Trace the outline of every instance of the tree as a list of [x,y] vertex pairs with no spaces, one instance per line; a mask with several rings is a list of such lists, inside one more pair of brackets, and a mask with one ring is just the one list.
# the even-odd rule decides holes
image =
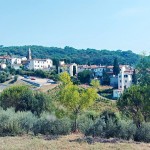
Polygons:
[[150,56],[145,57],[147,56],[142,56],[140,60],[140,61],[137,66],[138,74],[137,73],[138,78],[138,82],[142,85],[150,85]]
[[102,76],[103,85],[110,85],[110,78],[108,74],[104,69],[103,71],[103,78]]
[[113,70],[113,74],[116,75],[118,75],[120,71],[119,64],[118,63],[118,59],[116,57],[114,60]]
[[33,99],[34,98],[33,95],[32,91],[26,86],[22,85],[24,86],[17,85],[6,89],[1,93],[0,98],[0,103],[2,108],[6,109],[10,107],[14,107],[15,109],[15,111],[20,111],[31,110],[31,102]]
[[134,69],[132,77],[132,83],[136,85],[137,83],[137,75],[135,69]]
[[32,45],[29,46],[17,46],[6,47],[4,46],[0,48],[0,55],[5,54],[7,54],[9,51],[12,55],[19,56],[26,56],[30,46],[31,50],[32,48],[32,54],[33,58],[42,58],[44,59],[45,57],[53,59],[61,60],[62,59],[71,60],[67,62],[69,63],[86,64],[89,62],[91,63],[89,64],[93,64],[100,65],[98,64],[105,65],[112,65],[115,57],[119,58],[120,65],[121,64],[134,64],[139,61],[139,55],[134,53],[131,51],[123,51],[119,50],[115,51],[103,50],[89,49],[89,48],[85,50],[86,49],[79,50],[74,48],[68,47],[63,48],[51,47],[47,47]]
[[30,89],[26,86],[22,85],[16,85],[4,90],[1,94],[0,97],[0,106],[4,109],[6,109],[10,107],[14,107],[15,109],[15,111],[30,111],[35,114],[39,116],[42,112],[47,111],[49,112],[53,110],[53,106],[50,97],[49,97],[43,93],[37,92],[39,93],[35,93]]
[[78,73],[78,79],[79,79],[81,83],[90,83],[91,78],[92,74],[92,72],[88,70],[84,70],[84,71]]
[[100,81],[96,79],[93,79],[90,84],[92,85],[90,86],[92,86],[97,89],[98,89],[100,85]]
[[9,74],[3,71],[1,72],[0,73],[0,83],[2,83],[9,79]]
[[[97,93],[95,89],[94,88],[82,89],[77,86],[78,85],[73,85],[72,82],[68,82],[66,85],[66,74],[64,75],[62,75],[63,73],[61,75],[61,81],[64,81],[61,86],[60,88],[59,97],[59,101],[62,106],[71,114],[74,120],[74,131],[77,131],[77,119],[79,114],[85,109],[92,105],[97,98]],[[64,77],[65,79],[63,80],[62,77]]]
[[39,116],[41,115],[39,114],[43,114],[41,113],[45,111],[48,112],[52,112],[53,110],[53,106],[52,101],[50,97],[44,93],[40,92],[36,92],[34,95],[34,100],[33,98],[32,103],[31,112]]
[[53,61],[53,65],[57,66],[56,67],[56,73],[58,73],[59,60],[60,59],[54,58]]
[[59,80],[64,84],[62,85],[72,84],[70,75],[66,72],[62,72],[59,76]]
[[139,85],[134,85],[124,91],[123,95],[120,98],[117,103],[119,110],[126,114],[128,116],[132,117],[132,118],[137,126],[138,127],[140,127],[142,122],[144,121],[148,121],[150,118],[150,96],[149,91],[148,91],[150,87],[148,86],[143,86],[143,87]]
[[80,82],[77,77],[78,76],[73,76],[72,75],[71,80],[73,83],[74,84],[79,85],[80,83]]

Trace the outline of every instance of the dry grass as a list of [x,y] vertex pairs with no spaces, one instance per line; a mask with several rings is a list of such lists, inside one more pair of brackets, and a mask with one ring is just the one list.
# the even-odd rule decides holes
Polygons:
[[47,92],[49,90],[53,89],[59,85],[57,84],[50,84],[48,85],[43,85],[43,86],[39,88],[39,91],[43,92]]
[[127,143],[129,142],[118,143],[112,144],[114,143],[101,143],[89,144],[85,142],[76,142],[75,140],[79,138],[82,138],[83,136],[79,134],[78,135],[70,134],[72,135],[63,136],[57,139],[53,140],[48,140],[43,137],[21,136],[23,137],[0,137],[0,150],[149,150],[150,148],[150,144],[142,143]]

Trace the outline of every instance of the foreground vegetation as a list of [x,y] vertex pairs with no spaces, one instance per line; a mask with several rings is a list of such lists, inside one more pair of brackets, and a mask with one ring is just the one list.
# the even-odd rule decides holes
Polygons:
[[[126,90],[117,102],[98,96],[99,84],[98,80],[92,80],[89,86],[85,88],[74,83],[66,72],[60,74],[59,79],[60,83],[56,88],[45,93],[38,91],[32,91],[29,87],[22,85],[16,85],[4,90],[0,95],[0,136],[20,136],[20,140],[23,136],[27,140],[32,138],[36,148],[42,149],[50,149],[49,145],[53,145],[53,141],[56,145],[52,149],[66,149],[65,144],[72,145],[71,149],[77,148],[75,146],[79,146],[79,149],[98,149],[102,147],[104,149],[122,149],[126,146],[125,148],[134,149],[133,146],[138,146],[132,141],[149,143],[150,141],[150,95],[149,90],[150,88],[149,83],[150,79],[149,68],[145,68],[145,66],[149,66],[150,60],[144,62],[144,63],[138,73],[138,78],[137,83]],[[65,141],[67,137],[71,137],[74,132],[78,137],[81,133],[80,137]],[[65,142],[59,148],[59,140]],[[146,144],[141,148],[146,149],[150,146]],[[30,146],[26,145],[23,149],[30,149]],[[109,143],[106,147],[102,143],[105,142],[109,142]],[[132,144],[122,141],[127,140],[132,142]],[[40,145],[40,141],[47,144],[47,145]],[[117,144],[113,147],[110,143],[114,143]],[[141,72],[146,69],[145,75]],[[51,141],[46,141],[45,139],[49,140]],[[11,149],[16,148],[12,147]]]

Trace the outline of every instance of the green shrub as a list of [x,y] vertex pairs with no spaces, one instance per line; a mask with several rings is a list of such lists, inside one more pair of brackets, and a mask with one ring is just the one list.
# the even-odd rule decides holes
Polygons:
[[48,134],[53,135],[65,135],[69,133],[70,133],[71,129],[71,123],[70,119],[67,118],[57,119],[53,116],[49,116],[45,117],[45,116],[40,118],[34,123],[33,128],[32,130],[35,135],[40,134],[38,133],[46,135]]
[[93,126],[94,123],[98,115],[95,111],[87,111],[85,112],[79,117],[77,123],[78,121],[78,129],[83,133],[85,133],[87,129],[88,130],[91,126]]
[[0,134],[1,136],[14,135],[22,134],[27,133],[30,131],[33,126],[33,123],[37,120],[35,116],[30,112],[14,112],[16,111],[12,108],[10,108],[6,110],[3,110],[1,107],[0,112]]
[[128,120],[130,121],[124,120],[119,120],[117,127],[117,129],[118,133],[117,133],[116,137],[127,140],[131,139],[135,139],[134,138],[136,131],[136,126],[133,122],[133,121]]
[[83,133],[84,133],[88,130],[89,130],[90,127],[91,129],[91,125],[92,127],[94,123],[92,119],[85,117],[80,117],[82,118],[78,119],[78,129]]
[[88,135],[98,136],[103,137],[105,136],[104,133],[105,135],[104,130],[105,126],[106,128],[106,124],[102,119],[98,119],[97,118],[96,123],[86,130],[85,129],[85,133],[86,137]]
[[136,125],[131,121],[126,121],[119,118],[118,117],[115,113],[110,112],[106,111],[108,112],[104,112],[95,122],[91,127],[86,130],[85,135],[89,135],[98,136],[104,138],[119,138],[129,140],[129,139],[133,139],[136,131]]
[[70,133],[71,131],[71,123],[70,119],[66,118],[61,118],[63,119],[58,119],[53,122],[52,123],[51,127],[52,125],[52,132],[53,130],[52,134],[57,135],[66,135]]
[[17,121],[17,117],[15,115],[15,111],[13,109],[9,109],[6,111],[5,111],[1,109],[0,112],[0,135],[2,136],[11,135],[15,135],[20,134],[21,130],[20,129],[19,123]]
[[15,83],[18,79],[18,76],[16,74],[14,77],[14,81]]
[[52,100],[49,96],[41,92],[33,92],[28,86],[22,85],[15,85],[5,89],[0,95],[0,106],[4,109],[11,108],[9,107],[14,107],[15,109],[15,111],[30,111],[36,115],[39,116],[45,111],[52,112],[53,109]]
[[24,132],[29,133],[29,130],[30,132],[33,127],[33,125],[37,120],[37,118],[30,112],[17,112],[17,118],[19,119],[17,119],[19,123],[20,127],[23,133]]
[[142,123],[141,127],[137,129],[135,137],[135,141],[141,141],[146,142],[150,142],[150,122],[148,123]]

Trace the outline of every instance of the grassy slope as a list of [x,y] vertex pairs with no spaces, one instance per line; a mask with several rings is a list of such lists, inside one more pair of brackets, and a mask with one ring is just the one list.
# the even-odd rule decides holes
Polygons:
[[82,135],[78,135],[70,134],[72,135],[63,136],[57,139],[53,140],[46,140],[45,138],[41,137],[21,136],[23,137],[0,137],[0,150],[49,150],[47,149],[52,150],[146,150],[150,149],[150,144],[142,143],[134,143],[130,142],[116,143],[115,144],[111,143],[101,143],[89,144],[85,142],[82,142],[80,143],[73,140],[84,137]]

